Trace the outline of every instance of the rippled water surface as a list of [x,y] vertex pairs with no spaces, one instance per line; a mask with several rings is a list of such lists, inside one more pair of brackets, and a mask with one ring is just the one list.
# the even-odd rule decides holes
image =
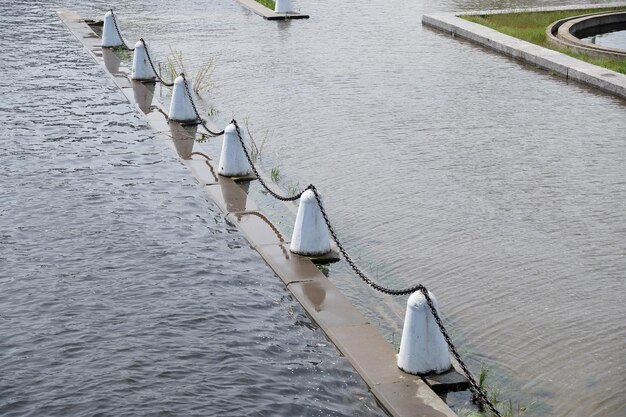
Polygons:
[[[87,17],[101,17],[110,6],[116,8],[123,31],[131,43],[144,36],[161,62],[172,48],[182,51],[189,74],[211,58],[215,64],[212,89],[203,95],[202,107],[218,109],[213,122],[223,125],[233,114],[247,120],[258,141],[265,138],[264,169],[279,167],[285,183],[315,184],[323,194],[335,226],[360,265],[385,285],[399,287],[421,281],[435,293],[455,339],[475,372],[485,363],[503,396],[533,406],[529,415],[622,417],[626,412],[624,276],[626,272],[626,103],[421,26],[421,15],[427,12],[562,5],[561,1],[342,1],[295,2],[311,20],[269,23],[230,0],[58,1],[31,6],[30,13],[2,14],[2,22],[33,22],[32,32],[2,37],[4,62],[14,76],[3,79],[3,126],[11,126],[11,134],[3,133],[2,257],[9,265],[2,297],[4,334],[17,334],[4,342],[11,381],[18,381],[23,390],[6,394],[19,406],[42,395],[51,376],[60,394],[49,404],[60,405],[68,395],[109,387],[96,401],[129,404],[128,415],[139,407],[197,410],[210,404],[247,406],[262,397],[259,407],[269,406],[259,392],[267,379],[293,372],[296,379],[272,392],[302,384],[325,393],[300,403],[341,406],[334,396],[364,391],[340,365],[339,377],[301,357],[309,350],[329,366],[337,355],[317,346],[319,333],[300,326],[297,341],[275,342],[273,327],[243,347],[228,336],[238,316],[209,303],[213,298],[251,306],[242,310],[247,333],[261,322],[291,329],[298,320],[279,321],[294,305],[275,295],[278,284],[236,233],[226,227],[166,148],[150,141],[150,132],[133,130],[142,123],[55,20],[45,26],[41,17],[56,6],[72,8]],[[340,264],[331,267],[330,277],[390,339],[398,340],[405,300],[393,300],[371,293]],[[248,366],[229,356],[219,368],[201,370],[214,352],[226,355],[234,347]],[[246,369],[277,362],[280,375],[255,379]],[[215,375],[231,378],[230,372],[251,380],[253,399],[244,398],[237,377],[214,384]],[[45,71],[68,77],[61,98]],[[34,57],[21,50],[25,36],[33,36]],[[273,415],[300,415],[305,411],[284,411],[279,400]],[[310,372],[328,376],[332,384],[309,379]],[[41,95],[35,103],[25,100],[29,90]],[[365,415],[366,411],[332,410],[350,415]],[[250,298],[241,300],[230,295],[235,289]],[[227,394],[206,395],[221,386]],[[52,30],[54,41],[41,36]],[[249,275],[259,276],[250,288]]]
[[626,50],[626,30],[620,30],[618,31],[610,32],[597,35],[585,38],[584,40],[600,45],[608,47]]
[[0,342],[0,416],[273,416],[384,415],[356,373],[305,315],[299,305],[237,231],[225,223],[219,210],[209,201],[163,140],[156,139],[140,116],[56,17],[56,4],[25,2],[0,3],[0,43],[2,75],[0,82]]

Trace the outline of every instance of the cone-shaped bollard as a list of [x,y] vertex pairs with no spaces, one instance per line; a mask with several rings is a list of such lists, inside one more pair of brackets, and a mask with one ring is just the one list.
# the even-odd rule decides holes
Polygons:
[[218,174],[223,176],[232,177],[241,177],[250,174],[251,170],[240,141],[238,135],[235,125],[231,122],[224,130],[224,136],[218,169]]
[[[421,375],[434,372],[441,373],[451,369],[451,364],[447,344],[437,324],[423,293],[418,291],[410,296],[407,302],[407,307],[397,364],[400,369],[407,373]],[[437,309],[437,303],[435,297],[429,292],[430,298]]]
[[314,192],[310,190],[306,190],[301,196],[290,246],[290,251],[297,254],[308,256],[318,256],[326,254],[331,251],[331,244],[327,226],[323,218]]
[[276,0],[275,3],[275,7],[274,11],[277,13],[289,13],[292,11],[291,8],[291,0]]
[[[178,76],[174,82],[169,114],[169,119],[178,122],[190,122],[197,121],[197,117],[195,113],[188,93],[185,84],[185,80],[182,76]],[[191,86],[189,86],[189,90],[191,90]]]
[[135,45],[133,53],[133,59],[131,77],[133,80],[144,81],[150,81],[155,79],[155,74],[152,68],[148,59],[146,47],[142,41],[138,41]]
[[123,45],[123,41],[119,35],[116,29],[113,15],[110,11],[105,14],[102,34],[102,38],[101,47],[115,47]]

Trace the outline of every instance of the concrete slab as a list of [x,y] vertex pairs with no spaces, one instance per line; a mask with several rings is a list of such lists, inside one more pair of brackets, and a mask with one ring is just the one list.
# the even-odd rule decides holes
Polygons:
[[168,121],[164,113],[160,111],[160,109],[153,106],[150,112],[145,115],[147,121],[153,131],[166,134],[171,137],[171,132]]
[[214,201],[220,208],[223,211],[227,213],[248,211],[257,211],[258,208],[254,202],[248,198],[247,192],[239,185],[232,180],[220,176],[218,183],[213,185],[206,185],[205,190]]
[[388,342],[368,323],[356,326],[333,327],[328,335],[330,339],[334,342],[342,353],[346,356],[368,384],[372,387],[377,385],[401,381],[407,379],[411,380],[420,378],[402,372],[396,365],[397,357],[396,353]]
[[277,13],[270,9],[262,5],[254,0],[236,0],[244,7],[267,20],[280,20],[303,19],[308,19],[309,15],[294,12],[290,13]]
[[288,243],[276,245],[259,245],[255,247],[269,266],[289,289],[292,283],[316,280],[328,280],[322,273],[311,261],[306,258],[297,256],[290,252]]
[[368,324],[366,318],[353,306],[348,301],[332,283],[326,279],[319,279],[302,282],[294,282],[289,285],[289,289],[295,297],[302,305],[310,316],[315,317],[317,322],[330,337],[333,330],[338,327],[364,325]]
[[406,380],[385,384],[383,384],[372,387],[372,392],[376,397],[381,399],[381,405],[392,415],[398,415],[418,417],[454,417],[457,415],[446,406],[444,402],[422,381],[417,379],[415,380]]
[[190,170],[193,176],[197,179],[200,184],[204,186],[217,184],[220,181],[217,175],[214,171],[212,165],[204,158],[192,155],[191,159],[183,160],[183,164]]
[[[439,13],[441,14],[424,15],[422,19],[423,25],[460,37],[508,56],[531,64],[559,75],[599,89],[607,93],[626,99],[626,75],[622,74],[581,61],[564,54],[506,35],[495,30],[460,18],[455,13]],[[483,10],[473,12],[463,12],[463,14],[491,14]],[[554,9],[538,8],[524,11],[541,11]],[[573,7],[555,8],[561,10],[571,10]],[[513,9],[497,13],[512,13]]]
[[231,223],[236,224],[246,237],[253,247],[261,245],[287,245],[288,241],[266,216],[260,212],[256,211],[243,211],[228,214],[227,218]]
[[470,385],[469,380],[454,369],[452,369],[447,372],[440,374],[436,374],[424,376],[422,378],[435,393],[441,394],[453,391],[461,391],[469,389]]

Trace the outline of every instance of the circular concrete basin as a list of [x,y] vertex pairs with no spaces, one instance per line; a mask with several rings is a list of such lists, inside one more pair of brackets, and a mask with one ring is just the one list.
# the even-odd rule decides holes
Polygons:
[[549,26],[546,31],[547,37],[549,42],[557,46],[565,46],[577,52],[584,53],[592,56],[613,58],[616,59],[626,59],[626,50],[608,47],[592,43],[580,38],[618,30],[626,30],[626,11],[620,11],[618,12],[605,12],[568,18],[556,22]]

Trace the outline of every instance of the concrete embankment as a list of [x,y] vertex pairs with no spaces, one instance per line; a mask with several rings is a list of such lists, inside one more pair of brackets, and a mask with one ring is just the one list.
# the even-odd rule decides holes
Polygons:
[[[459,17],[460,13],[440,13],[423,15],[422,24],[444,32],[470,41],[511,57],[547,70],[562,77],[582,83],[619,97],[626,99],[626,75],[587,63],[559,52],[549,49],[509,36],[490,28],[466,20]],[[485,15],[494,13],[521,12],[521,10],[466,12],[462,14],[476,14]],[[527,11],[546,11],[546,9],[531,9]]]

